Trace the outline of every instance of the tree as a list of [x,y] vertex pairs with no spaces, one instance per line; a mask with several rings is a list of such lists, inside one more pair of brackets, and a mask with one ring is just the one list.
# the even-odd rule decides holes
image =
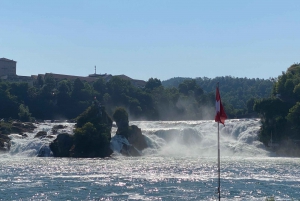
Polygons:
[[[300,102],[297,102],[292,108],[291,107],[287,116],[287,120],[291,123],[292,123],[293,127],[297,129],[299,132],[300,130]],[[300,138],[300,135],[299,136]]]
[[26,122],[28,122],[32,120],[31,113],[30,114],[28,106],[26,106],[23,104],[22,103],[19,107],[19,111],[18,115],[20,120]]
[[75,157],[105,157],[109,156],[112,152],[109,147],[110,141],[110,133],[107,133],[96,129],[96,128],[92,123],[88,122],[87,121],[82,128],[76,128],[74,132],[74,143],[75,147],[74,154]]
[[107,91],[105,81],[103,78],[99,78],[98,80],[97,78],[97,81],[93,83],[93,88],[103,96],[106,92]]
[[80,79],[78,78],[77,77],[74,81],[73,85],[73,89],[71,95],[72,98],[77,101],[82,100],[83,100],[82,95],[82,90],[84,89],[84,85]]
[[253,108],[255,103],[255,98],[252,98],[248,100],[247,103],[247,112],[250,113],[254,112]]
[[160,80],[156,78],[151,78],[146,82],[145,89],[153,90],[155,88],[162,86],[162,84]]
[[127,124],[129,120],[128,119],[128,115],[127,111],[124,108],[120,107],[116,109],[113,115],[113,118],[116,123],[121,122],[127,122]]

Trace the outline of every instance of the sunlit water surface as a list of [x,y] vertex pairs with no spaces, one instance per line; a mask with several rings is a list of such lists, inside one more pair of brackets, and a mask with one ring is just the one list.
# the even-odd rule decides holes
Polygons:
[[[70,158],[36,157],[42,148],[47,153],[49,143],[55,138],[34,138],[35,134],[42,130],[55,137],[51,130],[54,124],[49,123],[39,124],[34,133],[27,133],[28,137],[23,138],[16,134],[10,135],[12,144],[10,152],[0,155],[0,200],[214,200],[218,198],[217,189],[218,185],[217,162],[217,124],[212,121],[150,122],[141,121],[132,123],[141,128],[143,133],[147,138],[149,148],[143,151],[143,157],[125,157],[115,153],[111,158],[103,159],[82,159]],[[275,200],[300,200],[300,158],[286,158],[278,157],[258,141],[257,135],[260,128],[260,123],[258,119],[246,119],[242,120],[226,120],[226,126],[220,126],[221,159],[221,200],[266,200],[266,198],[275,198]],[[73,133],[73,124],[63,123],[66,127],[59,132]],[[112,137],[116,131],[115,126],[112,130]]]
[[[0,200],[125,200],[215,200],[217,196],[217,167],[215,158],[186,158],[158,157],[143,157],[139,158],[118,156],[108,159],[89,159],[27,158],[5,158],[0,160]],[[273,196],[279,200],[285,200],[300,199],[300,177],[299,170],[300,160],[291,158],[238,158],[223,158],[221,162],[221,194],[222,200],[264,200],[268,197]]]

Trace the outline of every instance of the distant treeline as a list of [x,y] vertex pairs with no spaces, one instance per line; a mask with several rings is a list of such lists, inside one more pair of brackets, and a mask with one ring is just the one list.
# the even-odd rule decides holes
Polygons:
[[[216,86],[219,81],[219,86],[222,100],[225,104],[228,112],[234,115],[240,115],[245,114],[249,112],[253,112],[253,104],[254,99],[265,98],[270,97],[271,93],[275,79],[255,79],[243,78],[239,78],[228,76],[224,76],[226,77],[206,78],[208,77],[198,78],[195,79],[196,83],[202,88],[205,93],[215,93]],[[191,80],[191,78],[186,78],[178,77],[163,81],[162,80],[162,85],[166,87],[181,87],[181,83],[186,80]]]
[[132,85],[130,81],[114,77],[106,83],[101,77],[94,83],[82,82],[79,78],[74,81],[66,80],[57,81],[50,75],[43,77],[39,76],[32,86],[27,83],[11,83],[3,81],[0,82],[0,118],[12,118],[27,121],[35,119],[73,119],[83,112],[86,108],[92,104],[95,98],[101,104],[105,106],[107,112],[111,115],[116,107],[124,107],[128,112],[131,120],[190,120],[213,119],[215,114],[215,86],[219,81],[222,100],[226,111],[229,117],[234,118],[238,115],[244,115],[253,112],[254,99],[257,98],[269,97],[273,84],[271,80],[225,77],[218,77],[214,79],[204,78],[191,79],[181,78],[173,78],[169,80],[161,82],[159,79],[151,78],[147,81],[144,88],[138,88]]

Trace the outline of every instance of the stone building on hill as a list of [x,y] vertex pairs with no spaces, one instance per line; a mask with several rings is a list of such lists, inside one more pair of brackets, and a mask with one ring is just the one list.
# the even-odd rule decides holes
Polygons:
[[18,76],[16,73],[16,61],[5,58],[0,58],[0,78],[3,80],[10,82],[26,82],[30,84],[31,86],[33,83],[33,78],[30,76]]
[[0,58],[0,76],[15,76],[16,74],[16,61],[4,58]]

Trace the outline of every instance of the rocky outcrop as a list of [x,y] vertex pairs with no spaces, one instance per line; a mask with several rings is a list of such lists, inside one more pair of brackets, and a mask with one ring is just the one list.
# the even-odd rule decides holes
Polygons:
[[62,125],[58,124],[60,125],[54,125],[52,129],[52,133],[55,134],[59,131],[58,130],[66,128],[67,126]]
[[123,145],[123,146],[120,151],[123,155],[134,156],[140,156],[142,150],[148,147],[146,140],[146,137],[142,134],[141,129],[134,125],[129,126],[128,115],[124,108],[118,108],[115,112],[113,116],[114,119],[118,128],[116,134],[122,136],[127,139],[128,143],[124,143],[124,140],[120,141]]
[[54,157],[69,157],[71,156],[70,151],[74,143],[73,139],[75,138],[72,135],[65,133],[62,134],[59,134],[54,141],[50,143],[50,146],[49,146],[52,152]]
[[15,133],[22,134],[26,132],[33,132],[33,131],[36,127],[33,123],[27,122],[24,123],[20,122],[13,122],[11,125],[11,133]]
[[142,150],[148,147],[145,136],[142,133],[141,129],[139,128],[135,125],[130,125],[132,126],[122,127],[118,127],[117,133],[115,134],[119,135],[123,135],[127,139],[130,144],[136,148],[141,151]]
[[141,129],[136,126],[137,125],[131,125],[133,126],[129,126],[128,131],[128,139],[129,143],[133,145],[135,147],[140,150],[142,150],[148,147],[146,140],[146,138],[142,133]]
[[10,138],[8,136],[4,134],[0,134],[0,151],[5,151],[3,152],[9,151],[11,145],[10,140]]
[[47,136],[47,132],[45,131],[40,131],[33,137],[36,138],[42,138]]
[[53,156],[58,157],[74,157],[87,158],[102,157],[100,158],[111,156],[112,152],[109,145],[110,145],[111,134],[112,122],[111,118],[106,114],[105,108],[95,101],[95,103],[84,112],[77,117],[76,125],[76,129],[74,131],[74,135],[63,134],[59,134],[55,140],[50,144],[50,148],[53,153]]

